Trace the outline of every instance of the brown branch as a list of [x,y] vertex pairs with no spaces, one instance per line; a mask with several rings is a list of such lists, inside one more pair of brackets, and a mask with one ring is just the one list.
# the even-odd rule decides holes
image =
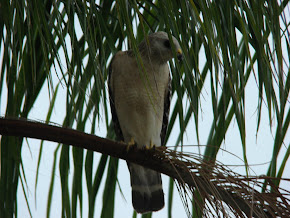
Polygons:
[[[249,179],[243,180],[234,176],[219,173],[213,174],[212,169],[215,165],[203,162],[198,164],[188,161],[181,161],[182,158],[190,156],[172,151],[163,147],[159,147],[154,150],[145,151],[140,149],[132,149],[127,152],[127,145],[124,143],[117,142],[90,134],[67,128],[50,125],[38,122],[16,119],[4,118],[0,118],[0,134],[10,136],[26,137],[66,144],[78,147],[108,155],[132,162],[157,171],[167,175],[176,180],[184,187],[187,185],[191,192],[196,189],[199,191],[202,196],[211,196],[218,200],[222,200],[233,209],[239,215],[245,214],[247,216],[253,215],[259,217],[265,217],[278,214],[283,215],[290,215],[288,199],[285,200],[280,192],[272,194],[274,202],[270,200],[266,201],[270,196],[264,197],[262,196],[268,193],[259,193],[248,185]],[[274,207],[278,197],[282,197],[285,203],[279,207]],[[254,182],[256,182],[256,178],[253,178]]]

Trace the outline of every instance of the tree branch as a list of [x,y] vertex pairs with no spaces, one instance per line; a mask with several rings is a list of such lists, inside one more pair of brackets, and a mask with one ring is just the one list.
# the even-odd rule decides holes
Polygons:
[[[135,148],[127,151],[127,145],[124,143],[117,142],[90,134],[67,128],[50,125],[42,123],[18,119],[0,118],[0,134],[10,136],[26,137],[66,144],[105,154],[138,164],[165,174],[178,181],[180,186],[193,194],[195,189],[204,197],[208,199],[213,196],[217,200],[222,200],[235,211],[235,213],[241,216],[244,214],[248,216],[252,215],[260,217],[265,217],[271,215],[290,216],[289,200],[282,195],[279,191],[275,194],[271,193],[260,193],[251,187],[249,181],[257,185],[257,178],[248,178],[237,175],[239,174],[232,175],[224,168],[220,171],[212,171],[217,165],[204,162],[201,159],[197,160],[201,163],[195,163],[189,160],[192,156],[169,150],[164,147],[160,147],[146,151]],[[282,203],[277,203],[277,198],[282,198]]]

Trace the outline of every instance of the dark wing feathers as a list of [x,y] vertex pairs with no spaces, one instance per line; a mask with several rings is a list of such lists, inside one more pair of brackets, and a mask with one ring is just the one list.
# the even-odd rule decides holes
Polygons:
[[124,139],[120,125],[117,115],[115,107],[114,98],[114,96],[112,90],[110,86],[111,86],[112,66],[115,56],[112,59],[112,60],[109,67],[108,82],[109,95],[111,111],[113,124],[116,136],[116,140],[119,141],[124,141]]
[[167,131],[169,116],[170,109],[171,93],[172,92],[171,79],[170,75],[169,74],[169,79],[168,84],[165,95],[164,104],[164,108],[163,119],[161,133],[160,135],[161,139],[161,145],[164,146],[165,146],[165,140]]

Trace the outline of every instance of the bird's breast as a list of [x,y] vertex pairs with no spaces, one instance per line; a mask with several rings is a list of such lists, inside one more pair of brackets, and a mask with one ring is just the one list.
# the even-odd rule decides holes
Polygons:
[[165,90],[168,84],[168,79],[169,75],[163,75],[159,72],[154,74],[149,72],[145,75],[140,75],[140,73],[135,71],[131,73],[126,73],[118,75],[119,81],[114,83],[115,103],[116,110],[121,128],[126,142],[132,137],[139,143],[143,144],[149,144],[151,140],[155,145],[160,145],[160,135],[162,126],[164,109],[164,100]]

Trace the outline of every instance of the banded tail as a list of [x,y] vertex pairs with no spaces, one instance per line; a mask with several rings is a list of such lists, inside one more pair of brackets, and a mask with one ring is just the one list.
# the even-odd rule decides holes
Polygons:
[[160,173],[150,169],[143,167],[139,165],[127,162],[129,169],[131,178],[132,196],[132,203],[135,210],[139,213],[146,213],[154,211],[158,211],[164,207],[164,192],[163,194],[161,175]]

